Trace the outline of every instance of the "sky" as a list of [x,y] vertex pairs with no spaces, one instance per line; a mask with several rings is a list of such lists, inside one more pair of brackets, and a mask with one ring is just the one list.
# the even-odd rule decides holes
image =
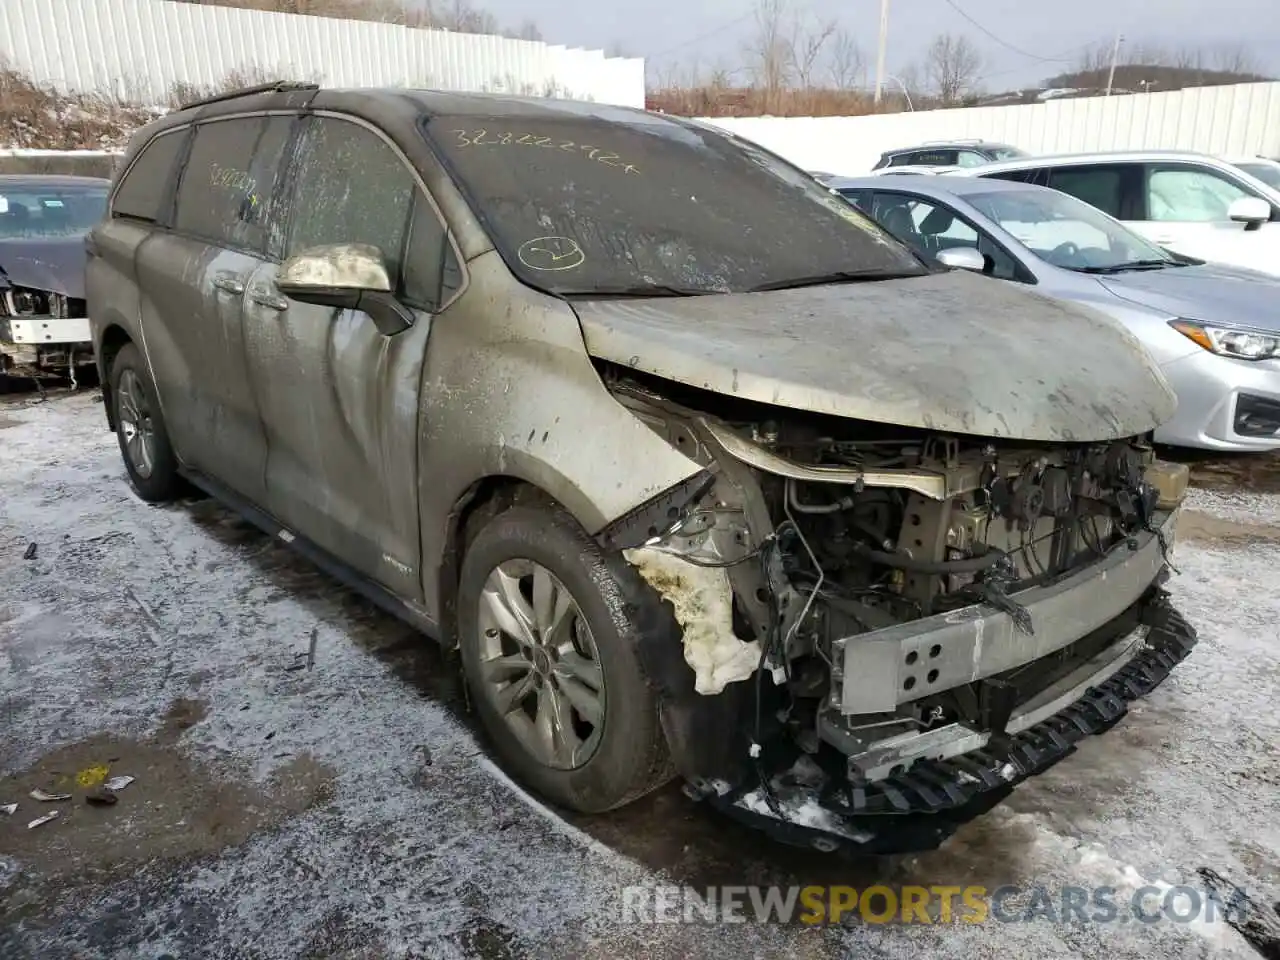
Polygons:
[[[942,32],[968,35],[983,56],[982,84],[989,92],[1033,85],[1046,77],[1072,68],[1083,54],[1100,47],[1109,51],[1118,31],[1132,44],[1207,48],[1245,45],[1262,71],[1280,76],[1280,0],[995,0],[890,0],[888,72],[893,74],[920,60],[932,37]],[[686,71],[695,63],[708,72],[717,66],[732,68],[743,65],[744,49],[754,35],[753,0],[650,0],[633,4],[592,0],[558,0],[536,8],[526,0],[478,0],[506,24],[533,18],[548,41],[595,48],[621,47],[622,52],[649,60],[651,82],[655,72]],[[809,19],[835,20],[858,41],[869,77],[873,75],[881,0],[786,0],[793,12]]]

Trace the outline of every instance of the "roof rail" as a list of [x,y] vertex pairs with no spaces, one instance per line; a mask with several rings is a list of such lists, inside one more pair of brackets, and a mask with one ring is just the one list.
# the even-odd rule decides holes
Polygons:
[[968,145],[977,145],[986,142],[980,138],[957,138],[955,139],[925,141],[922,145],[927,146],[952,144],[957,145],[963,144]]
[[314,91],[319,89],[319,84],[308,81],[295,81],[279,80],[255,85],[217,94],[196,100],[184,105],[183,110],[263,93],[301,91]]

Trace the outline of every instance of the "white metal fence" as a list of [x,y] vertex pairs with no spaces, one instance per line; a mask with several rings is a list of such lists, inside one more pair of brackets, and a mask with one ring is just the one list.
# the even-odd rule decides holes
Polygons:
[[233,72],[318,81],[330,86],[412,86],[557,96],[631,106],[644,105],[644,67],[642,59],[606,57],[602,51],[570,48],[549,43],[419,29],[371,22],[342,20],[156,0],[0,0],[0,58],[40,83],[67,92],[109,92],[126,99],[161,103],[175,84],[214,85]]
[[810,118],[736,118],[707,120],[747,137],[808,169],[854,176],[868,171],[884,150],[949,138],[977,138],[1005,142],[1038,154],[1125,149],[1182,149],[1219,154],[1265,155],[1280,158],[1280,82],[1198,88],[1172,92],[1058,100],[1032,105],[958,109],[858,117]]

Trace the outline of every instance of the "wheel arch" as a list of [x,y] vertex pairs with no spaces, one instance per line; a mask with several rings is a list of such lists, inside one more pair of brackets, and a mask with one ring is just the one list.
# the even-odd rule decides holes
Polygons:
[[[641,615],[640,633],[646,640],[638,651],[647,680],[658,691],[660,721],[671,758],[681,775],[695,784],[713,779],[733,781],[742,774],[746,752],[741,723],[748,710],[750,687],[744,683],[733,684],[717,695],[699,695],[694,688],[694,673],[685,660],[680,632],[670,601],[661,598],[637,572],[628,606]],[[447,651],[458,650],[457,600],[462,564],[468,542],[490,519],[512,506],[536,506],[567,511],[592,535],[601,534],[539,484],[524,476],[509,472],[489,475],[474,482],[457,498],[447,518],[446,545],[436,571],[439,602],[438,640]],[[616,561],[626,564],[619,549]],[[653,603],[643,603],[641,597],[652,599]]]
[[109,428],[114,431],[116,427],[114,398],[110,375],[111,369],[117,355],[126,346],[135,342],[122,323],[110,320],[104,327],[96,350],[100,385],[102,390],[104,409]]

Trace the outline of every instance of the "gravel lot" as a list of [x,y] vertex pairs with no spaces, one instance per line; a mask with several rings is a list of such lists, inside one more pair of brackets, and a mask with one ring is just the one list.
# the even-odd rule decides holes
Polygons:
[[[515,789],[489,760],[466,712],[454,667],[412,631],[378,612],[209,500],[151,508],[132,496],[95,392],[0,399],[0,803],[19,802],[15,815],[0,818],[0,958],[255,958],[792,957],[1118,958],[1259,956],[1227,923],[1050,923],[912,926],[640,925],[620,922],[621,887],[631,884],[851,883],[1111,885],[1125,892],[1148,883],[1196,882],[1195,869],[1211,866],[1267,904],[1280,897],[1280,725],[1276,625],[1280,620],[1280,508],[1270,461],[1201,464],[1176,556],[1175,600],[1202,635],[1193,656],[1109,735],[1095,739],[930,855],[876,862],[853,862],[782,848],[691,803],[673,786],[627,810],[587,822],[566,820]],[[76,777],[97,767],[137,777],[113,807],[88,807]],[[38,803],[27,795],[34,787],[75,793],[72,803]],[[292,670],[314,635],[315,669]],[[61,818],[32,830],[26,823],[56,806]]]

